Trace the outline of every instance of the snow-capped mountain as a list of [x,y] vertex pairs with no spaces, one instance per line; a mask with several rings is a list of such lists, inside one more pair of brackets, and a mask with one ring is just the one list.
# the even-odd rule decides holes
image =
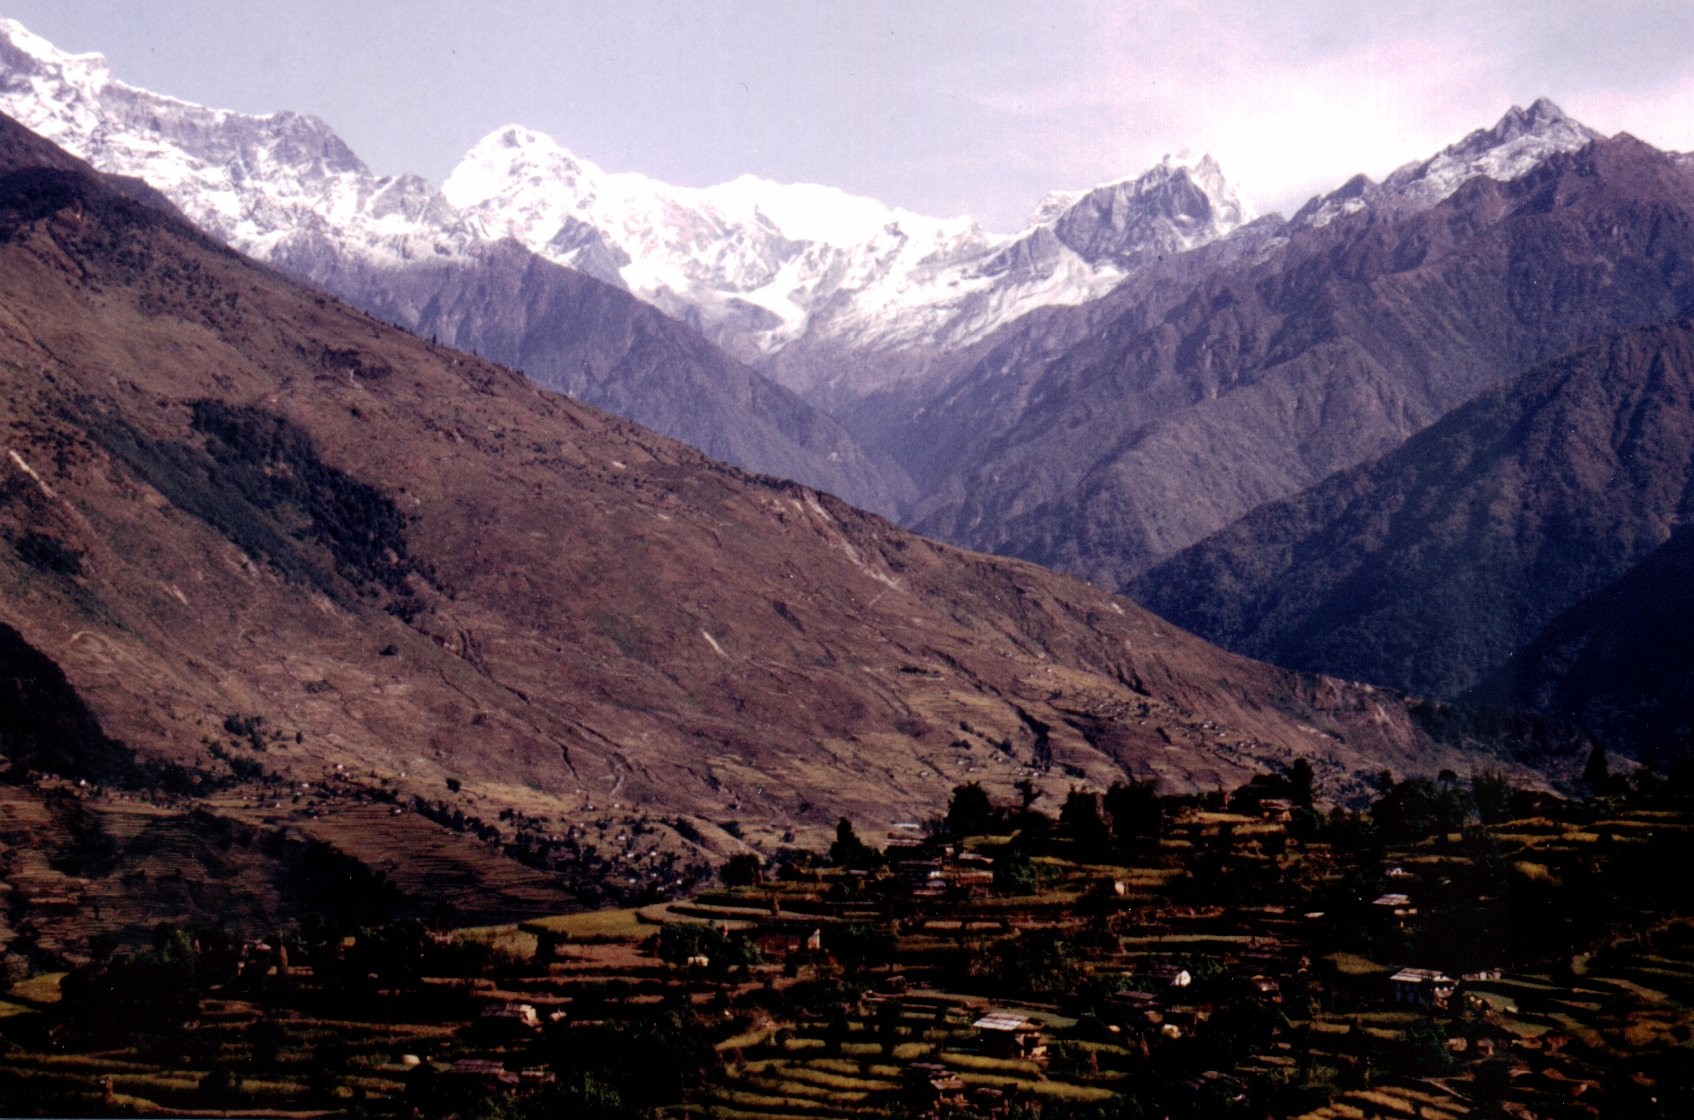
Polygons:
[[0,111],[105,172],[142,179],[207,232],[249,255],[270,261],[391,322],[523,369],[533,379],[703,449],[748,470],[794,478],[890,514],[906,486],[897,468],[870,459],[838,423],[636,298],[543,261],[509,244],[487,242],[432,185],[415,175],[377,176],[321,120],[291,112],[254,116],[210,109],[129,86],[115,79],[101,55],[67,55],[13,21],[0,20]]
[[1361,174],[1333,192],[1313,198],[1294,215],[1294,226],[1322,227],[1339,216],[1369,207],[1411,212],[1434,206],[1471,179],[1485,176],[1500,182],[1516,180],[1556,153],[1578,150],[1601,135],[1567,115],[1549,99],[1540,98],[1525,109],[1514,105],[1491,129],[1479,129],[1427,159],[1402,165],[1377,185]]
[[323,121],[287,111],[260,117],[207,108],[126,85],[112,75],[103,56],[64,54],[13,20],[0,20],[0,110],[103,170],[145,179],[209,232],[242,250],[326,283],[352,257],[362,266],[459,257],[478,242],[511,237],[540,256],[617,285],[696,327],[740,358],[762,364],[802,339],[833,352],[879,353],[966,345],[1038,307],[1083,303],[1106,293],[1144,258],[1191,248],[1226,234],[1251,217],[1210,158],[1193,163],[1168,159],[1144,175],[1086,191],[1051,194],[1020,234],[985,233],[971,218],[930,218],[825,186],[775,183],[749,176],[708,188],[677,187],[634,173],[605,171],[541,134],[516,126],[499,129],[474,146],[439,191],[415,175],[375,176]]
[[[614,284],[696,328],[734,355],[816,402],[840,406],[896,385],[931,390],[935,358],[981,341],[1035,309],[1090,304],[1152,260],[1225,238],[1254,218],[1211,159],[1167,160],[1139,176],[1087,190],[1053,192],[1038,205],[1025,229],[1012,235],[985,231],[969,218],[930,218],[825,186],[775,183],[749,176],[706,188],[676,187],[633,172],[608,172],[534,130],[509,125],[473,146],[439,191],[415,175],[375,176],[322,121],[286,111],[262,118],[206,108],[124,85],[98,55],[67,55],[13,21],[0,20],[0,110],[106,171],[143,178],[205,228],[235,246],[331,286],[346,269],[464,258],[488,243],[509,237],[540,257]],[[1366,207],[1412,212],[1433,205],[1475,176],[1513,180],[1554,153],[1579,148],[1597,135],[1542,99],[1428,158],[1402,167],[1378,185],[1362,176],[1308,203],[1286,227],[1291,234]]]
[[749,176],[708,188],[678,188],[634,173],[609,173],[532,130],[512,125],[492,133],[472,149],[444,185],[444,193],[476,231],[488,237],[510,236],[544,257],[618,281],[643,298],[689,321],[741,356],[757,361],[808,337],[865,352],[967,344],[1036,307],[1086,302],[1115,286],[1137,262],[1157,253],[1179,252],[1227,234],[1250,216],[1210,157],[1190,165],[1170,159],[1138,178],[1045,199],[1027,229],[1015,235],[987,233],[968,217],[937,220],[824,186],[775,183]]
[[456,214],[431,185],[416,175],[375,176],[322,120],[288,111],[260,117],[207,108],[126,85],[113,77],[103,55],[68,55],[13,20],[0,19],[0,109],[33,131],[108,172],[141,178],[168,198],[202,228],[244,252],[267,259],[283,258],[301,242],[327,241],[340,250],[396,262],[457,252],[470,242]]

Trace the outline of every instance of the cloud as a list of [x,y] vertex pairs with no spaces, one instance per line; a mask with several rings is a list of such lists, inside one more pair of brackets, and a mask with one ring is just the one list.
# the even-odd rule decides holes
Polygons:
[[1628,132],[1640,139],[1663,149],[1677,151],[1694,150],[1694,73],[1670,79],[1655,87],[1642,89],[1596,88],[1582,90],[1571,96],[1565,107],[1568,112],[1604,133]]
[[[1547,95],[1604,132],[1627,127],[1655,144],[1694,145],[1690,93],[1694,91],[1694,6],[1662,3],[1610,5],[1413,2],[1386,6],[1321,1],[1307,4],[1193,3],[1155,8],[1107,3],[1084,6],[1083,27],[1063,51],[1049,42],[1037,76],[1022,80],[992,73],[967,94],[982,113],[998,115],[1005,133],[1022,136],[1008,165],[1022,174],[1046,173],[1043,187],[1084,185],[1132,174],[1173,150],[1209,151],[1261,210],[1285,210],[1361,171],[1377,177],[1493,123],[1507,108]],[[1043,190],[1030,181],[1021,207]],[[999,224],[1012,212],[1002,199]]]

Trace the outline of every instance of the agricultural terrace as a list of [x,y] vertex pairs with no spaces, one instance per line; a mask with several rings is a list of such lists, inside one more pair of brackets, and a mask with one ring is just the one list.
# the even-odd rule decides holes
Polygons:
[[1694,853],[1694,781],[1608,777],[1582,801],[1512,791],[1497,774],[1382,782],[1368,811],[1319,813],[1299,765],[1224,796],[1166,797],[1144,783],[1075,791],[1049,816],[1026,797],[1005,805],[969,784],[929,826],[866,839],[844,820],[827,851],[745,852],[719,867],[720,886],[674,901],[443,932],[415,921],[346,928],[320,921],[244,942],[207,928],[161,927],[149,949],[102,952],[66,971],[23,978],[0,994],[0,1098],[14,1115],[247,1115],[458,1118],[972,1118],[1303,1117],[1348,1120],[1485,1117],[1684,1117],[1694,1111],[1694,917],[1687,868]]

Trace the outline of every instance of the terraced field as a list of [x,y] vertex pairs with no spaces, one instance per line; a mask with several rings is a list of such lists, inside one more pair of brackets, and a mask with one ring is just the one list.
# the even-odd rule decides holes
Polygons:
[[[1341,816],[1297,843],[1285,828],[1173,801],[1161,841],[1112,861],[1055,835],[1016,882],[996,890],[981,869],[1009,856],[1005,844],[964,844],[971,857],[901,845],[885,868],[858,870],[803,861],[801,871],[666,903],[590,912],[541,914],[434,935],[410,925],[291,934],[292,963],[273,946],[246,946],[183,1023],[126,1041],[98,1036],[64,972],[33,976],[0,995],[0,1100],[37,1102],[22,1112],[466,1117],[497,1096],[519,1117],[565,1115],[583,1069],[641,1103],[635,1115],[773,1120],[1021,1115],[1072,1118],[1149,1113],[1185,1119],[1250,1114],[1328,1120],[1694,1116],[1694,902],[1679,875],[1694,830],[1688,801],[1663,797],[1640,805],[1548,806],[1504,824],[1383,843]],[[186,858],[175,819],[140,806],[108,813],[107,831],[126,847],[151,844],[161,864]],[[26,886],[62,875],[40,854],[9,852]],[[1405,968],[1452,975],[1442,998],[1394,979]],[[1411,899],[1388,910],[1374,903],[1388,889]],[[526,884],[513,878],[503,896],[521,899]],[[325,826],[350,829],[357,813]]]

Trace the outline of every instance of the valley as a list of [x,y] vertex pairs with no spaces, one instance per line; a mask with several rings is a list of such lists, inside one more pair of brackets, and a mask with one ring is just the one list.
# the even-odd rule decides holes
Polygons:
[[485,131],[441,181],[374,172],[325,119],[215,108],[125,83],[100,54],[72,54],[0,17],[0,1114],[635,1120],[929,1117],[957,1120],[1461,1120],[1683,1116],[1694,1097],[1694,905],[1675,870],[1690,854],[1694,681],[1685,594],[1694,475],[1694,157],[1586,125],[1541,97],[1375,179],[1363,174],[1261,216],[1211,155],[1171,154],[1089,187],[1051,190],[1014,229],[927,215],[842,189],[750,175],[691,187],[601,165],[522,123]]

